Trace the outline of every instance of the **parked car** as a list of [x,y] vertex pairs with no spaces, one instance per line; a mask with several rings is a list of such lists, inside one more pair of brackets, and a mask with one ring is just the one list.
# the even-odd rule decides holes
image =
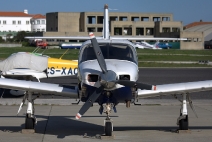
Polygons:
[[163,43],[161,42],[159,43],[155,46],[159,46],[157,47],[164,49],[168,49],[172,48],[172,45],[168,43]]

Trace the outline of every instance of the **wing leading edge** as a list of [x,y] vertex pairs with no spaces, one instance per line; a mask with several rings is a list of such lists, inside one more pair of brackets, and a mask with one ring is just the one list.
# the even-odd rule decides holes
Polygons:
[[138,89],[138,98],[147,98],[159,96],[164,95],[173,95],[189,93],[196,92],[212,90],[212,80],[205,80],[207,81],[190,82],[183,83],[165,84],[161,85],[157,85],[157,87],[156,91],[148,90],[142,90]]
[[57,84],[43,83],[39,82],[25,81],[21,80],[7,79],[0,78],[0,88],[3,88],[17,90],[23,90],[32,92],[37,93],[45,93],[57,95],[66,96],[72,98],[77,98],[78,96],[78,94],[77,87],[73,86],[61,86]]

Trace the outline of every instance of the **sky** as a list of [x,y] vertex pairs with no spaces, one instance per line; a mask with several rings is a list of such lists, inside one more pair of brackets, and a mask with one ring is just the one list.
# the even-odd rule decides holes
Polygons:
[[[22,11],[27,8],[29,14],[41,14],[45,15],[50,12],[99,12],[103,11],[104,4],[108,4],[109,8],[111,8],[110,12],[128,12],[151,13],[169,13],[173,14],[173,21],[182,21],[184,26],[188,24],[193,22],[197,22],[201,20],[207,22],[212,22],[212,11],[211,13],[212,5],[212,0],[106,0],[108,1],[100,0],[0,0],[0,11]],[[112,10],[116,8],[118,10]]]

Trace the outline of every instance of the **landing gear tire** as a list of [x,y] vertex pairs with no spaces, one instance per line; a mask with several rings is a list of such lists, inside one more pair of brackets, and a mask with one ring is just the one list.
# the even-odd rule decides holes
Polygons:
[[188,115],[186,115],[185,119],[181,119],[179,122],[179,130],[188,130]]
[[108,136],[112,136],[112,122],[106,122],[105,125],[105,135]]
[[34,118],[30,118],[27,116],[26,115],[25,124],[25,129],[34,129],[35,127],[35,122]]

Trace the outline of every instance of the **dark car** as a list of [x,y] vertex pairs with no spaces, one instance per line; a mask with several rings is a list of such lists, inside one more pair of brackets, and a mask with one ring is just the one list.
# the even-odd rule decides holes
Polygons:
[[164,49],[168,49],[172,48],[172,45],[168,43],[159,43],[156,45],[160,48]]

